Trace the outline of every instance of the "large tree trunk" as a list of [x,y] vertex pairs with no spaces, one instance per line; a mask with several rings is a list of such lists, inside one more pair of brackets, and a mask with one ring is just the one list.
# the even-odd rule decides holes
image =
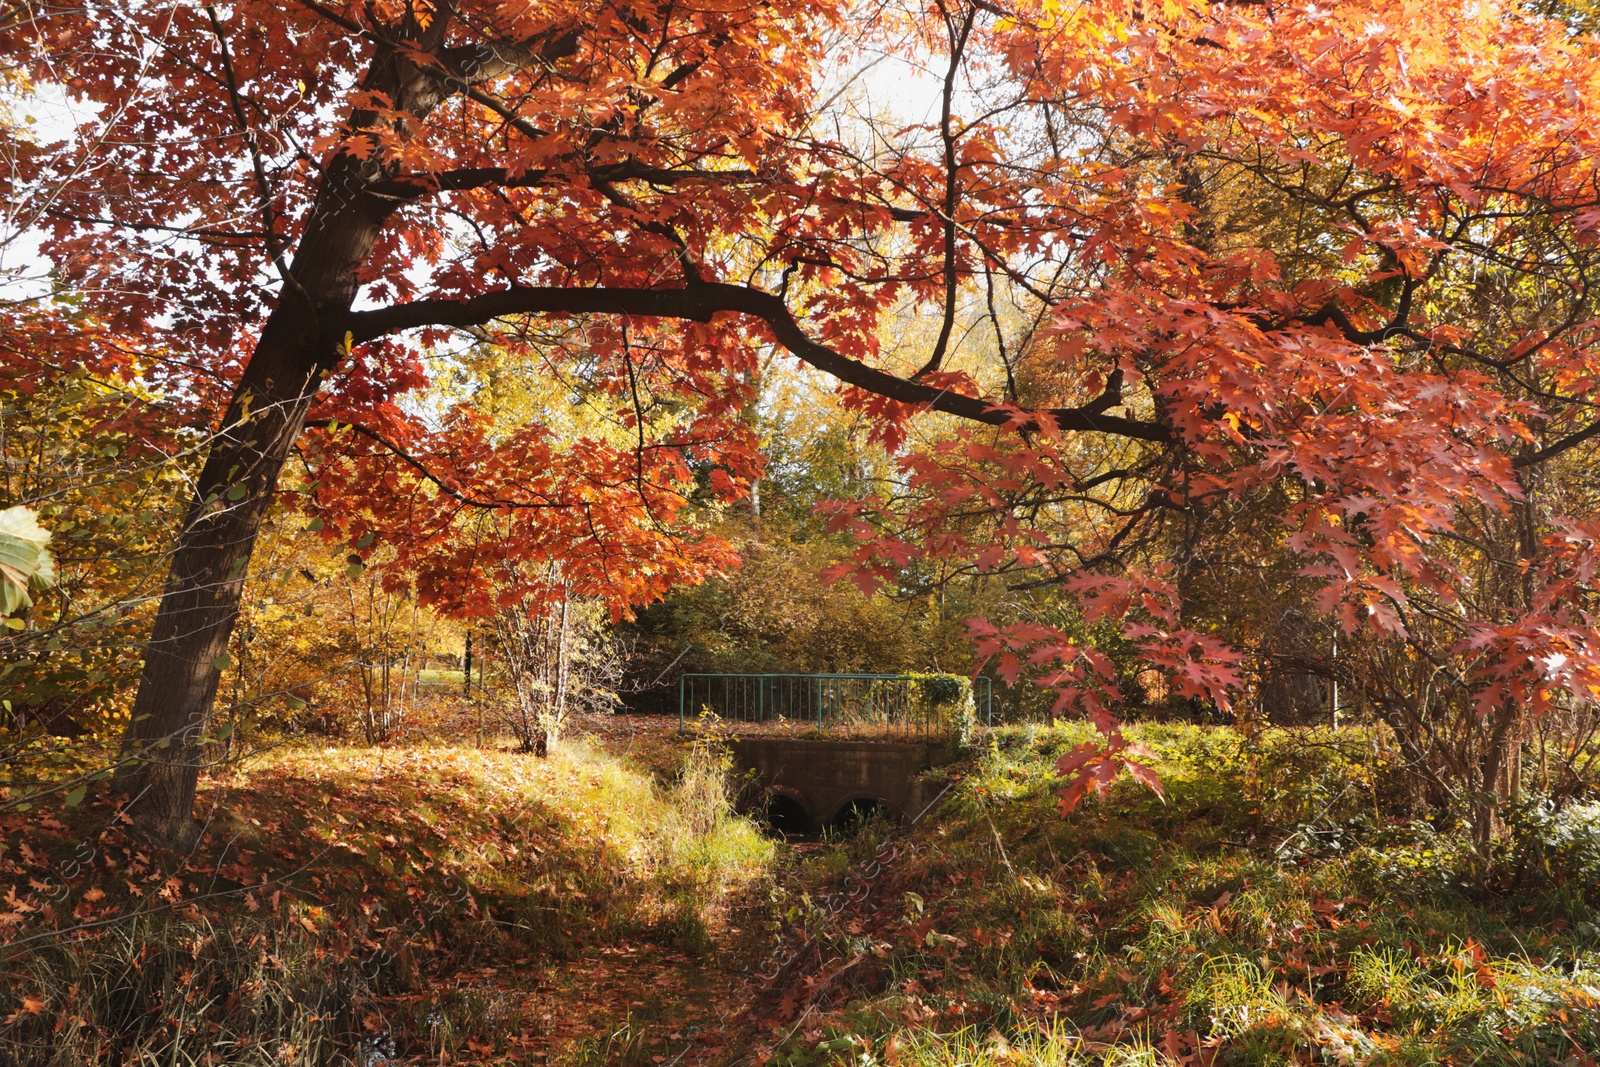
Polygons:
[[200,738],[214,699],[255,541],[284,463],[302,429],[310,403],[339,350],[339,340],[319,324],[339,321],[354,292],[354,269],[371,248],[378,228],[346,209],[303,244],[292,271],[303,293],[288,292],[268,321],[205,462],[175,552],[153,632],[114,787],[132,795],[131,808],[143,832],[153,840],[176,847],[187,846],[193,835],[191,812],[200,759]]
[[[202,755],[201,740],[217,689],[254,544],[280,475],[324,376],[342,354],[345,318],[357,291],[357,269],[368,258],[391,205],[364,192],[380,169],[344,153],[328,166],[277,305],[268,319],[210,449],[172,559],[113,786],[130,795],[129,811],[142,835],[156,844],[186,849],[197,836],[192,810]],[[440,86],[408,61],[380,51],[365,82],[420,118],[440,99]],[[373,118],[357,114],[353,128],[371,127]]]

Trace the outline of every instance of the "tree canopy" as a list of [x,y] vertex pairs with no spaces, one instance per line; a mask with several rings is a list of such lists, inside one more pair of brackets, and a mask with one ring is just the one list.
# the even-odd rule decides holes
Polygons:
[[[4,374],[23,382],[39,367],[78,366],[161,399],[168,423],[210,433],[151,639],[119,776],[153,835],[179,841],[189,832],[197,736],[212,704],[256,534],[293,455],[292,503],[357,565],[380,548],[395,554],[432,603],[468,615],[551,587],[515,580],[558,562],[564,588],[609,601],[616,616],[731,563],[731,547],[695,521],[694,500],[740,500],[763,469],[748,413],[763,361],[777,350],[830,379],[894,459],[899,492],[838,500],[831,520],[859,543],[843,569],[866,586],[894,583],[929,562],[1066,593],[1184,695],[1227,708],[1241,685],[1238,648],[1216,621],[1235,573],[1265,574],[1354,639],[1395,640],[1458,694],[1464,713],[1499,725],[1600,695],[1596,526],[1582,472],[1594,440],[1600,52],[1573,22],[1493,2],[1458,8],[1400,0],[1317,3],[971,0],[895,5],[704,0],[531,5],[490,0],[293,0],[190,7],[125,0],[98,7],[16,2],[0,12],[0,53],[14,76],[77,102],[81,123],[60,141],[19,131],[2,180],[53,269],[54,294],[3,307]],[[1058,625],[1000,618],[970,623],[979,648],[1006,675],[1042,666],[1062,708],[1094,717],[1108,743],[1068,759],[1067,804],[1128,765],[1115,715],[1125,696],[1105,650]],[[935,103],[925,119],[895,118],[875,106],[871,58],[925,68]],[[478,392],[429,390],[438,381],[484,382],[489,361],[520,401],[487,411]]]

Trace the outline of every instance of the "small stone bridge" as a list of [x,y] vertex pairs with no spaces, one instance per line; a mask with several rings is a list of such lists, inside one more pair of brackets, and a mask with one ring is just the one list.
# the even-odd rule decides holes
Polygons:
[[951,762],[947,748],[943,743],[787,738],[781,737],[742,737],[731,743],[736,766],[760,784],[769,819],[774,828],[786,832],[811,832],[857,819],[875,811],[905,822],[917,817],[934,799],[938,791],[919,779],[922,771]]
[[747,795],[747,809],[763,804],[774,828],[788,832],[809,832],[858,819],[875,810],[902,821],[917,818],[936,796],[920,780],[922,772],[950,761],[948,740],[975,722],[992,723],[992,680],[943,674],[684,674],[679,681],[680,729],[709,720],[736,732],[732,747],[736,764],[758,787]]

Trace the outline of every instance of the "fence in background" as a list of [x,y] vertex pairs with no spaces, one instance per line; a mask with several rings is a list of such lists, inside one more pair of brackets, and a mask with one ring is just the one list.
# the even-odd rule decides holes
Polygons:
[[953,675],[819,674],[685,674],[679,681],[680,730],[706,711],[729,723],[759,726],[778,726],[897,739],[937,739],[946,737],[971,695],[973,714],[978,724],[993,725],[993,682],[982,675],[974,681]]

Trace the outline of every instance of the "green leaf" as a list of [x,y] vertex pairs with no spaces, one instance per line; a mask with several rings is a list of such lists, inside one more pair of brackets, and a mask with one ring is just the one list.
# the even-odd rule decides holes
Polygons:
[[225,671],[231,666],[233,661],[231,655],[227,653],[223,653],[212,660],[212,665],[219,671]]
[[365,549],[371,546],[377,536],[376,531],[369,531],[358,540],[356,544],[357,549]]
[[238,501],[244,497],[247,491],[247,487],[242,483],[237,483],[228,490],[227,497],[229,501]]
[[362,565],[358,563],[354,563],[347,566],[344,570],[346,577],[353,580],[360,577],[364,569]]
[[88,788],[87,784],[80,784],[66,795],[64,800],[65,806],[70,808],[77,807],[82,803],[86,796]]
[[40,526],[33,511],[22,506],[0,510],[0,615],[9,616],[33,605],[30,590],[42,589],[55,582],[54,558],[47,547],[52,535]]
[[307,532],[318,532],[323,528],[324,524],[323,520],[320,516],[313,518],[306,528]]

